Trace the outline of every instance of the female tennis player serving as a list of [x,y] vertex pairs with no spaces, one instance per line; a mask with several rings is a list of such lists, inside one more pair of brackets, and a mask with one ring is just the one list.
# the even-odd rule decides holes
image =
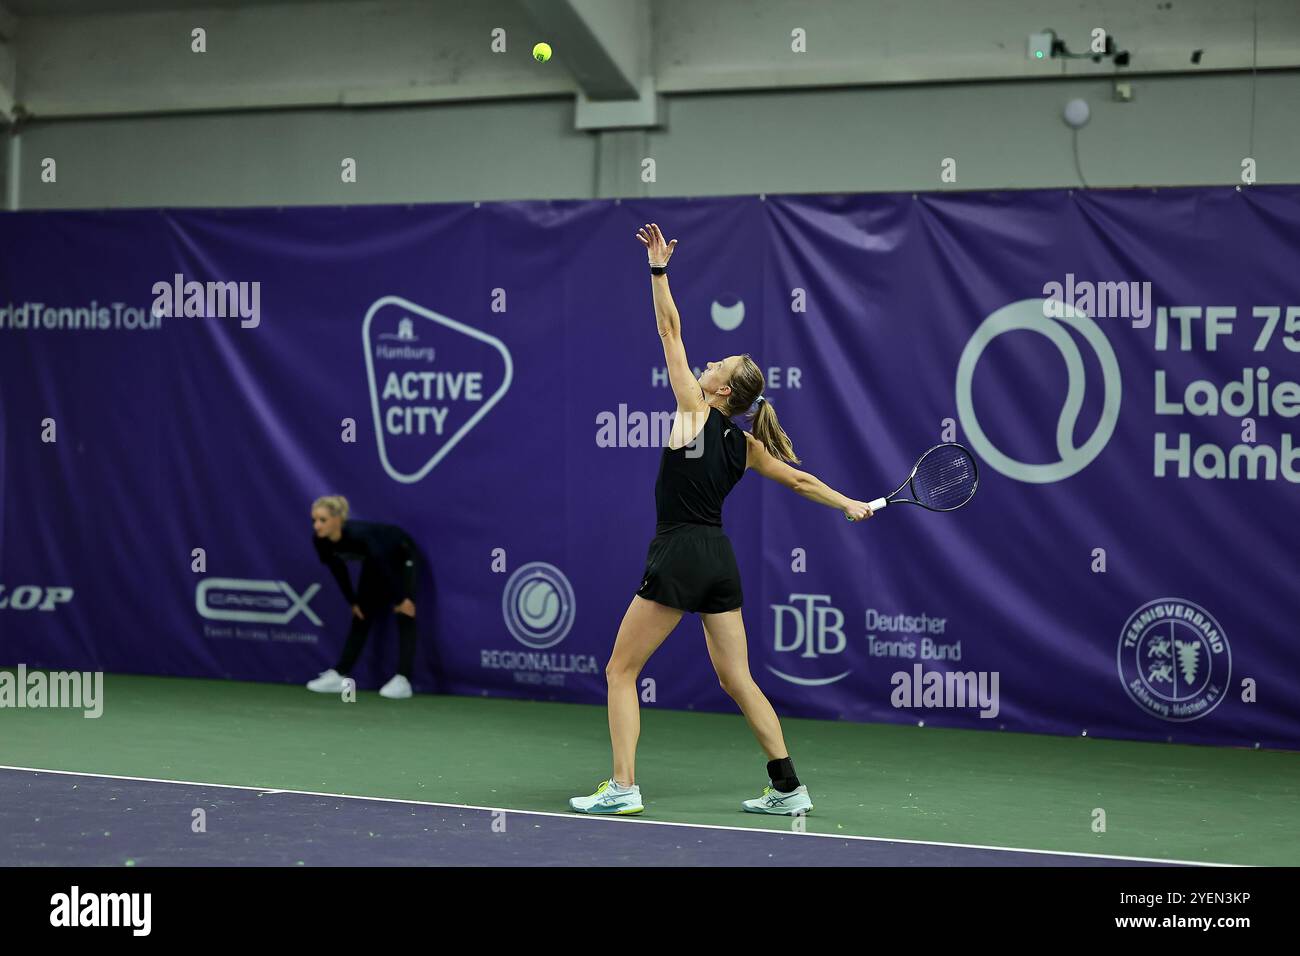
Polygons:
[[[725,496],[749,468],[816,502],[838,509],[851,521],[872,516],[868,503],[844,497],[811,474],[794,469],[787,462],[800,463],[770,404],[761,395],[765,383],[759,367],[746,353],[711,362],[697,380],[692,374],[682,341],[680,318],[669,290],[666,267],[678,241],[666,242],[657,224],[646,224],[637,235],[648,251],[657,322],[677,407],[667,446],[663,450],[655,489],[657,525],[640,586],[623,618],[607,668],[608,709],[614,772],[592,795],[570,799],[570,808],[585,813],[632,814],[644,809],[635,774],[635,753],[640,727],[636,679],[647,660],[675,627],[685,611],[700,614],[709,655],[724,690],[738,705],[768,758],[767,773],[770,783],[759,797],[741,802],[745,811],[783,815],[804,814],[814,809],[808,791],[795,774],[775,711],[750,674],[742,612],[742,589],[734,553],[722,528],[721,511]],[[748,416],[753,435],[734,425],[730,418],[755,406]]]

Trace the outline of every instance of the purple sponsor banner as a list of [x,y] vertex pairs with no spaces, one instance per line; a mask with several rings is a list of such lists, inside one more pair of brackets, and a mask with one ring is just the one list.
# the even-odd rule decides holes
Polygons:
[[[1300,187],[795,197],[287,209],[15,213],[0,218],[0,665],[301,682],[336,662],[349,612],[310,544],[309,504],[320,493],[347,494],[356,517],[401,524],[422,549],[416,690],[603,702],[604,665],[654,532],[653,488],[666,412],[673,408],[636,226],[653,220],[680,241],[670,271],[692,365],[746,351],[765,369],[768,395],[807,470],[854,498],[892,492],[924,448],[947,438],[968,444],[981,463],[981,490],[970,507],[944,516],[896,505],[862,525],[749,474],[728,499],[724,520],[742,570],[752,672],[783,715],[1286,748],[1300,748],[1300,595],[1296,519],[1300,488],[1300,296],[1291,259],[1300,231]],[[733,711],[709,665],[698,619],[690,614],[645,669],[658,707]],[[396,667],[396,633],[388,620],[375,629],[356,673],[361,687],[377,687]]]

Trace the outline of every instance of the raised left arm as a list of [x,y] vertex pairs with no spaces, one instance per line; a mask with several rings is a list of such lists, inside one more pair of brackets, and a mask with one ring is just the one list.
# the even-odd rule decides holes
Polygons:
[[[666,274],[650,275],[657,325],[664,351],[670,381],[679,409],[693,412],[702,410],[705,404],[702,392],[687,358],[682,337],[680,315],[671,294]],[[650,265],[654,267],[666,267],[678,241],[666,242],[657,224],[647,224],[638,231],[638,239],[646,246]]]

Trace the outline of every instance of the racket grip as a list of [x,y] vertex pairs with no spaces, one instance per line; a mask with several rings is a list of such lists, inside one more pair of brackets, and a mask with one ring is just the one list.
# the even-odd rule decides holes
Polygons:
[[876,512],[885,508],[887,504],[887,499],[882,497],[869,502],[868,505],[872,512]]

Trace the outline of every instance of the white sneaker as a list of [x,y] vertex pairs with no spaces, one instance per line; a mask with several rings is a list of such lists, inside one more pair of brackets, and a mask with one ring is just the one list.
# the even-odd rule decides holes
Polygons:
[[802,785],[789,793],[783,793],[769,785],[764,787],[762,794],[758,798],[742,801],[742,809],[748,812],[783,815],[800,815],[808,813],[814,809],[806,786]]
[[623,815],[641,813],[644,809],[639,787],[635,785],[625,788],[619,788],[612,779],[601,782],[591,796],[570,798],[569,805],[572,810],[583,813]]
[[345,678],[333,669],[329,669],[306,684],[307,689],[315,692],[326,693],[339,693],[345,688]]
[[406,699],[414,695],[409,681],[405,676],[398,674],[391,678],[379,691],[380,696],[390,699]]

